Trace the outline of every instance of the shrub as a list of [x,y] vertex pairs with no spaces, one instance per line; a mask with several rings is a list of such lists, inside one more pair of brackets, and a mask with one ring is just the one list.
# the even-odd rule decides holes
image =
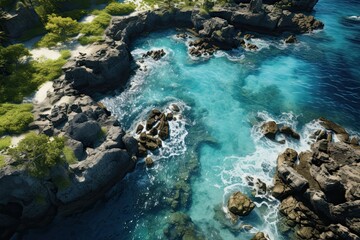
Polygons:
[[48,21],[45,26],[45,29],[49,32],[39,41],[38,46],[45,47],[51,47],[56,45],[57,43],[62,42],[68,41],[70,37],[77,35],[80,29],[80,26],[78,22],[69,17],[65,17],[57,16],[56,14],[52,14],[48,16]]
[[64,156],[63,152],[64,144],[64,138],[55,137],[51,142],[49,137],[43,134],[29,133],[24,139],[20,141],[17,147],[9,150],[9,154],[16,160],[20,162],[24,162],[28,171],[29,171],[30,175],[37,177],[44,177],[49,175],[50,169],[56,165],[64,162]]
[[17,133],[22,133],[33,120],[33,115],[31,112],[32,108],[32,104],[22,104],[18,105],[14,104],[0,104],[0,136],[6,133],[10,134]]
[[65,156],[65,161],[69,164],[74,164],[78,162],[78,160],[75,155],[72,149],[66,146],[65,146],[63,150],[64,158]]
[[5,160],[5,156],[1,155],[0,156],[0,168],[4,167],[6,165]]
[[135,11],[136,6],[132,3],[125,3],[113,2],[109,4],[105,9],[106,12],[112,15],[126,15],[131,13],[134,11]]
[[82,24],[82,27],[80,32],[86,36],[102,36],[105,30],[109,24],[111,19],[111,16],[108,14],[104,12],[100,11],[101,12],[95,12],[95,14],[98,14],[91,23],[86,23]]
[[6,137],[0,138],[0,151],[5,149],[9,147],[11,144],[11,140],[12,138],[8,136],[9,137]]

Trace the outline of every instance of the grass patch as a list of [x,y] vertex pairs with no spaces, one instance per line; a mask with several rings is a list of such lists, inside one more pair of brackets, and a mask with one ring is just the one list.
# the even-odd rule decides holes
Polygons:
[[1,155],[0,156],[0,168],[4,167],[6,165],[5,160],[5,156]]
[[9,70],[7,74],[1,76],[0,81],[0,103],[9,102],[14,103],[18,103],[22,102],[23,98],[31,94],[38,89],[40,85],[47,81],[51,81],[58,77],[62,75],[62,66],[66,63],[66,59],[68,59],[71,55],[70,51],[64,50],[66,51],[61,51],[61,58],[54,60],[47,60],[40,62],[34,61],[30,61],[14,63],[12,67],[5,67]]
[[115,15],[126,15],[131,13],[135,11],[136,7],[133,3],[126,3],[112,2],[104,9],[108,14]]
[[103,41],[103,37],[101,36],[81,36],[78,40],[81,45],[86,45],[101,41],[102,39]]
[[9,147],[11,144],[11,139],[13,139],[9,136],[1,138],[0,139],[0,151],[5,149]]
[[0,104],[0,136],[6,134],[17,134],[21,133],[25,131],[29,123],[33,122],[32,106],[31,104]]
[[92,13],[97,15],[91,23],[83,23],[80,31],[83,35],[88,37],[93,36],[91,37],[98,36],[102,36],[105,30],[109,24],[111,19],[111,15],[107,14],[106,12],[100,11],[95,11]]
[[65,146],[63,150],[64,158],[65,156],[65,161],[69,164],[74,164],[78,162],[78,160],[75,155],[73,150],[69,147]]

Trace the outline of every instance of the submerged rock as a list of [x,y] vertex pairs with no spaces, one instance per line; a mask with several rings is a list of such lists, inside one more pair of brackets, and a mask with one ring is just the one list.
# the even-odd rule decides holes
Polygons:
[[167,227],[163,230],[165,237],[170,240],[183,239],[195,239],[200,240],[205,239],[204,235],[203,235],[198,227],[194,224],[192,220],[189,216],[182,212],[175,212],[170,215]]

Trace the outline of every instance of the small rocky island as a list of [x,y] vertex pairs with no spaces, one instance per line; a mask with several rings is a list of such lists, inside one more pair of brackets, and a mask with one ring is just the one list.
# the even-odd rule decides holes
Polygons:
[[[45,100],[34,107],[34,120],[28,128],[50,137],[65,136],[65,145],[73,151],[77,161],[71,164],[67,163],[59,164],[52,168],[45,178],[37,178],[28,173],[25,167],[19,164],[9,155],[5,156],[5,166],[0,169],[0,237],[6,239],[11,237],[14,232],[20,232],[29,228],[44,226],[52,221],[55,216],[69,216],[86,210],[103,197],[106,192],[135,168],[138,160],[144,158],[147,167],[152,167],[155,162],[148,155],[148,151],[157,151],[170,136],[171,128],[169,122],[177,120],[177,115],[182,112],[176,104],[166,109],[153,109],[143,124],[137,124],[135,134],[126,133],[119,122],[103,104],[94,100],[98,96],[120,87],[125,87],[132,70],[133,58],[129,50],[132,41],[143,34],[165,28],[180,28],[182,33],[177,36],[186,38],[190,35],[195,39],[190,42],[188,51],[190,55],[197,57],[214,54],[218,50],[228,50],[240,47],[256,52],[257,46],[246,41],[252,36],[248,32],[276,35],[283,37],[282,33],[300,34],[323,28],[323,23],[313,17],[299,12],[311,10],[317,1],[298,1],[289,9],[284,9],[275,4],[263,4],[262,0],[252,0],[248,3],[237,2],[221,6],[216,6],[207,12],[196,9],[159,9],[137,12],[124,16],[113,17],[104,41],[92,45],[90,51],[70,59],[64,66],[62,76],[53,81],[53,91],[49,91]],[[297,231],[290,239],[359,239],[360,230],[359,193],[359,166],[360,156],[359,139],[351,138],[344,128],[326,119],[319,119],[323,127],[313,134],[314,142],[310,151],[298,153],[292,149],[288,149],[279,155],[277,169],[271,194],[281,201],[280,211],[284,218],[279,227],[285,233],[294,227]],[[175,212],[170,218],[169,226],[163,232],[168,239],[203,239],[192,220],[185,213]],[[256,206],[249,197],[240,192],[234,192],[228,200],[228,208],[231,218],[228,224],[247,217]],[[275,141],[277,134],[283,134],[299,141],[300,135],[287,126],[279,126],[274,122],[268,122],[263,125],[264,136]],[[165,50],[151,50],[142,56],[157,61],[166,55]],[[251,239],[269,239],[266,234],[259,232]],[[297,41],[294,35],[287,35],[285,43],[293,43]],[[262,189],[264,194],[270,194],[266,186]],[[177,198],[170,203],[176,208]]]

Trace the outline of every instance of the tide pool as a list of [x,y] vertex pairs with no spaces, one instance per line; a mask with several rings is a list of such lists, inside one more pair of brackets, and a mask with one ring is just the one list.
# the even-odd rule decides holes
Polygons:
[[[324,116],[342,125],[354,133],[360,131],[360,108],[360,74],[357,63],[360,58],[359,36],[360,22],[349,22],[345,18],[359,13],[354,11],[360,7],[357,1],[320,0],[315,9],[315,16],[325,23],[325,29],[314,33],[298,36],[299,44],[285,45],[282,40],[286,36],[277,38],[256,34],[252,42],[260,46],[260,51],[252,52],[239,49],[228,52],[219,52],[210,59],[192,59],[187,52],[187,41],[176,38],[176,31],[172,30],[153,33],[135,41],[132,47],[133,58],[138,61],[147,50],[164,49],[166,54],[159,62],[147,58],[133,74],[126,89],[105,97],[102,101],[119,120],[124,129],[133,133],[138,123],[144,120],[151,109],[156,108],[164,110],[174,103],[180,107],[182,117],[170,124],[170,139],[164,142],[164,148],[152,154],[155,164],[154,168],[146,169],[143,161],[138,162],[136,170],[119,183],[92,209],[84,213],[64,219],[59,219],[44,229],[30,231],[24,235],[24,239],[165,239],[163,231],[172,213],[168,200],[179,194],[181,199],[177,210],[188,214],[206,239],[249,239],[258,231],[265,231],[273,240],[289,239],[288,235],[282,233],[277,223],[279,219],[276,200],[266,194],[251,197],[257,206],[249,216],[241,218],[238,224],[232,226],[226,216],[227,197],[233,192],[239,190],[251,196],[252,187],[248,185],[249,177],[260,180],[271,186],[276,166],[277,155],[288,147],[301,151],[308,150],[312,141],[309,137],[318,124],[312,120]],[[288,140],[282,145],[262,138],[259,129],[264,120],[274,120],[279,123],[290,125],[301,134],[301,141]],[[253,228],[249,230],[245,226],[250,224]]]

